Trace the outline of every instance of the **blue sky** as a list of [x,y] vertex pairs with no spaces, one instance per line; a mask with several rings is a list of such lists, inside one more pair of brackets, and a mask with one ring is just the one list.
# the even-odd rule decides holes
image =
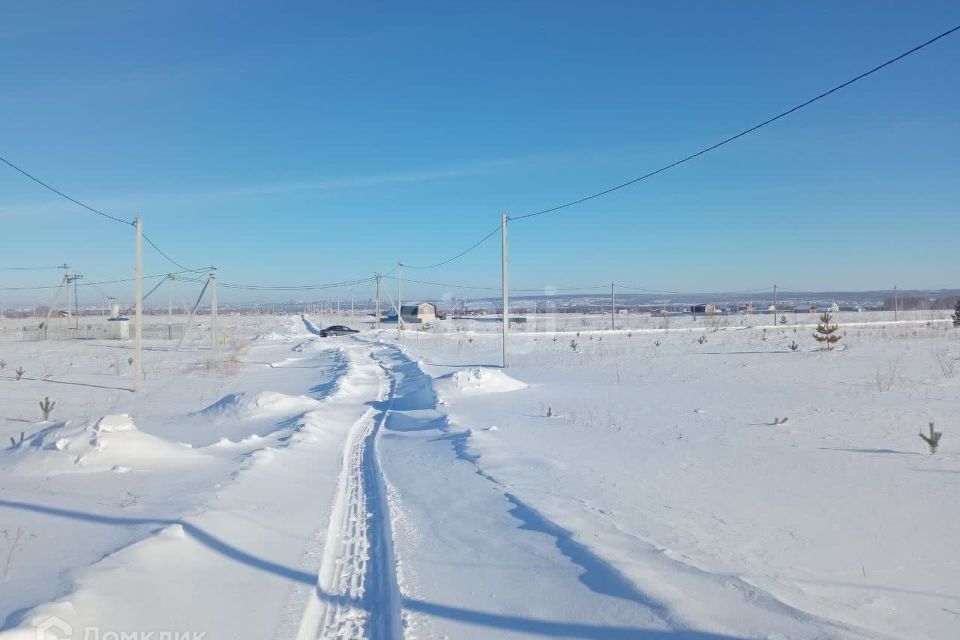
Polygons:
[[[22,3],[4,6],[0,42],[4,87],[0,108],[0,154],[87,203],[125,219],[141,214],[148,234],[182,264],[218,266],[222,282],[294,284],[337,281],[389,270],[396,262],[431,263],[457,253],[496,226],[502,210],[517,215],[569,200],[637,176],[764,119],[960,23],[957,2],[493,2],[484,3],[172,2]],[[705,157],[633,187],[571,209],[511,225],[511,279],[518,287],[585,286],[612,281],[655,289],[707,291],[767,287],[850,289],[956,287],[960,142],[960,35],[954,35],[843,92]],[[132,275],[131,230],[84,212],[0,166],[0,216],[4,249],[0,267],[71,263],[90,280]],[[437,282],[495,285],[499,282],[499,244],[493,240],[453,265],[408,275]],[[57,274],[0,271],[0,287],[46,283]],[[161,274],[172,267],[148,249],[145,270]],[[411,284],[410,295],[439,296],[445,289]],[[2,301],[29,301],[35,294],[0,291]],[[288,299],[286,293],[255,298]]]

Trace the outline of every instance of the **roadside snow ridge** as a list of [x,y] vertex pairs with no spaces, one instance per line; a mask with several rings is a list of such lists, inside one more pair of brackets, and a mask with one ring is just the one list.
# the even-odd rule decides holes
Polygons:
[[508,392],[526,388],[528,385],[507,375],[502,371],[497,369],[478,367],[472,367],[454,372],[450,377],[448,384],[442,384],[448,381],[441,381],[440,387],[446,386],[450,390],[455,390],[465,393],[489,393]]

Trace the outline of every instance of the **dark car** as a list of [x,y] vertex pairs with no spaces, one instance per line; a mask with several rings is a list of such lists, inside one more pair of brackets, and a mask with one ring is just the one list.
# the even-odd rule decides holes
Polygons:
[[342,325],[333,325],[319,331],[319,335],[322,337],[338,336],[358,333],[358,331]]

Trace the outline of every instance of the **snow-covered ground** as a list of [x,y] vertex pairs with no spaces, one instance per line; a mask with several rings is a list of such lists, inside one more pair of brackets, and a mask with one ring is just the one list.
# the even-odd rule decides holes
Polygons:
[[[789,313],[783,326],[762,315],[712,318],[620,316],[611,332],[609,316],[532,316],[510,336],[511,367],[501,370],[499,324],[495,318],[444,321],[426,330],[388,328],[330,340],[314,335],[327,318],[233,318],[219,356],[198,342],[178,351],[164,339],[148,341],[145,392],[130,393],[129,344],[97,340],[23,341],[9,319],[0,336],[2,407],[0,459],[0,638],[35,638],[35,626],[54,614],[78,631],[206,633],[207,638],[846,638],[960,638],[960,438],[954,425],[960,387],[960,334],[940,311],[902,314],[836,314],[843,338],[835,351],[819,351],[810,334],[816,317]],[[917,436],[931,421],[945,435],[935,456]],[[49,421],[42,421],[38,401],[57,401]]]

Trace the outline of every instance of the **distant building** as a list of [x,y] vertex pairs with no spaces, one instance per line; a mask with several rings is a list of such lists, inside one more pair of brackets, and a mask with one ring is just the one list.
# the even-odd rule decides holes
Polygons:
[[415,304],[401,306],[401,316],[404,323],[412,324],[421,323],[423,324],[432,322],[437,320],[437,313],[436,306],[430,302],[423,302]]
[[107,339],[120,340],[125,340],[129,339],[129,318],[118,315],[107,319]]
[[723,312],[716,305],[712,304],[697,304],[691,306],[691,312],[695,314],[719,314]]

